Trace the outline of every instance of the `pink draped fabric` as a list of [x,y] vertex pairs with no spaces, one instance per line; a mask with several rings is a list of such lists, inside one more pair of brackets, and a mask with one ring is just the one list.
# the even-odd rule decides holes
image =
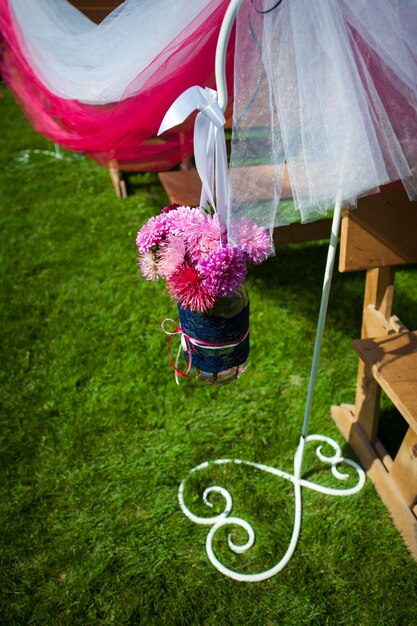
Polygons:
[[[42,84],[33,71],[21,48],[7,0],[0,0],[0,29],[3,37],[0,70],[4,79],[29,120],[37,131],[67,149],[85,153],[104,166],[114,159],[121,163],[134,163],[137,170],[152,171],[169,169],[184,158],[192,155],[193,119],[160,138],[156,138],[157,131],[165,113],[174,100],[186,89],[194,84],[214,87],[214,58],[219,29],[229,0],[212,0],[199,17],[187,27],[188,34],[184,31],[161,52],[146,69],[131,82],[120,102],[103,105],[91,105],[61,98],[53,94]],[[234,38],[228,49],[227,65],[228,83],[232,84]]]

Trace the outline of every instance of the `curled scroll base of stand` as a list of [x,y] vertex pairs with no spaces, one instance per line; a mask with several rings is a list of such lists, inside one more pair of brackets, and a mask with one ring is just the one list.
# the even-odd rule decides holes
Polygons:
[[[355,494],[362,489],[366,479],[366,475],[363,469],[355,462],[342,456],[341,448],[333,439],[320,435],[310,435],[301,438],[294,459],[294,473],[292,474],[258,463],[236,459],[219,459],[201,464],[193,468],[185,480],[180,484],[178,496],[180,506],[184,514],[193,522],[211,527],[206,540],[206,549],[209,560],[216,569],[229,578],[243,582],[257,582],[269,579],[283,569],[291,558],[296,548],[300,532],[302,513],[302,487],[333,496],[347,496]],[[184,490],[187,479],[192,475],[213,465],[225,465],[227,464],[249,466],[289,481],[293,484],[295,499],[294,525],[290,542],[287,550],[278,563],[273,567],[263,572],[252,574],[242,574],[223,565],[216,556],[213,549],[213,540],[218,530],[226,526],[239,527],[245,531],[247,536],[246,543],[239,545],[235,544],[229,533],[228,540],[228,545],[231,551],[237,554],[242,554],[249,550],[255,543],[255,532],[248,522],[232,515],[233,500],[229,491],[219,485],[213,485],[206,488],[202,496],[205,504],[209,507],[214,507],[209,500],[210,495],[214,493],[222,496],[224,500],[224,507],[221,513],[211,517],[199,517],[192,513],[185,504],[184,497]],[[330,466],[331,472],[336,479],[343,481],[349,480],[349,474],[342,472],[338,467],[343,464],[347,465],[355,470],[357,480],[355,485],[351,487],[338,489],[326,487],[301,478],[301,470],[305,444],[311,442],[317,442],[316,455],[320,461]],[[322,452],[323,444],[328,444],[333,450],[333,454],[329,456]]]

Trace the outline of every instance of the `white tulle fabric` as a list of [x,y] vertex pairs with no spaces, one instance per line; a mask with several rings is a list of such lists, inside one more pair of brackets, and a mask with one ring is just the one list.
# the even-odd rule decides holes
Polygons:
[[126,0],[101,23],[96,25],[66,0],[36,0],[30,3],[26,0],[8,0],[14,20],[20,34],[19,41],[38,77],[51,92],[63,98],[94,104],[117,102],[123,98],[134,94],[126,91],[132,81],[165,47],[171,43],[208,4],[211,0]]
[[[399,179],[403,181],[410,197],[417,197],[417,0],[284,0],[273,10],[262,15],[254,9],[266,11],[277,4],[276,0],[244,0],[237,19],[234,98],[234,124],[230,176],[229,235],[232,240],[241,217],[249,217],[266,229],[298,220],[309,222],[327,213],[339,197],[345,204],[354,205],[359,196],[378,190],[379,186]],[[292,196],[293,202],[282,202]]]

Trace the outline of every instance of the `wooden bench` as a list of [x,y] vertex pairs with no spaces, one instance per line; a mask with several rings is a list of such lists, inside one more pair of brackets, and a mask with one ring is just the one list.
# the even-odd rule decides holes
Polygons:
[[[366,270],[361,339],[352,343],[360,358],[359,364],[355,405],[332,406],[331,414],[342,433],[357,455],[413,555],[417,559],[417,332],[410,332],[396,315],[392,314],[396,266],[417,263],[417,202],[410,202],[402,186],[389,186],[378,195],[360,199],[357,210],[345,211],[342,222],[339,267],[340,271]],[[378,434],[381,388],[385,392],[406,421],[406,433],[394,458],[388,453]]]
[[[160,172],[158,176],[171,203],[189,206],[195,206],[199,204],[201,191],[201,182],[196,169],[183,167],[181,170],[173,172]],[[326,239],[330,238],[331,224],[331,219],[324,219],[318,221],[302,225],[298,223],[280,227],[274,229],[274,245],[284,245],[290,243],[299,243]],[[254,186],[262,186],[262,180],[269,175],[267,166],[260,166],[246,167]],[[288,174],[284,177],[283,192],[283,198],[291,198],[291,189]]]

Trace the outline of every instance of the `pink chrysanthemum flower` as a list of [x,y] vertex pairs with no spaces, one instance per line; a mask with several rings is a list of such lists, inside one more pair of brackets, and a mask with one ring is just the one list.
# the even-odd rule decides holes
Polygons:
[[167,279],[174,273],[184,264],[186,253],[186,244],[182,237],[168,236],[164,245],[160,249],[158,253],[158,269],[159,275]]
[[236,236],[235,235],[236,244],[245,254],[249,262],[256,264],[260,264],[268,258],[272,247],[269,232],[248,219],[242,219],[238,226]]
[[181,206],[163,215],[164,216],[169,233],[178,236],[188,232],[190,228],[194,225],[204,221],[204,215],[200,209]]
[[203,221],[193,225],[189,229],[184,235],[187,241],[189,255],[192,263],[198,266],[199,262],[210,254],[214,250],[221,246],[221,240],[225,241],[226,229],[220,227],[219,220],[217,215],[206,215]]
[[209,254],[207,258],[201,261],[199,266],[200,272],[205,276],[202,285],[216,297],[223,297],[228,295],[235,291],[244,281],[246,276],[246,263],[244,253],[239,249],[235,247],[223,247],[215,250]]
[[168,233],[166,214],[161,214],[155,217],[151,217],[145,225],[140,230],[137,235],[136,242],[140,254],[143,254],[149,251],[154,247],[160,245],[163,241]]
[[138,260],[141,270],[142,274],[146,280],[153,281],[159,277],[157,261],[156,257],[154,253],[150,251],[143,254]]
[[201,312],[205,312],[214,306],[216,299],[215,295],[204,286],[201,277],[196,269],[186,265],[176,272],[172,274],[167,282],[167,288],[171,297],[179,303],[182,307],[186,307],[193,311]]

